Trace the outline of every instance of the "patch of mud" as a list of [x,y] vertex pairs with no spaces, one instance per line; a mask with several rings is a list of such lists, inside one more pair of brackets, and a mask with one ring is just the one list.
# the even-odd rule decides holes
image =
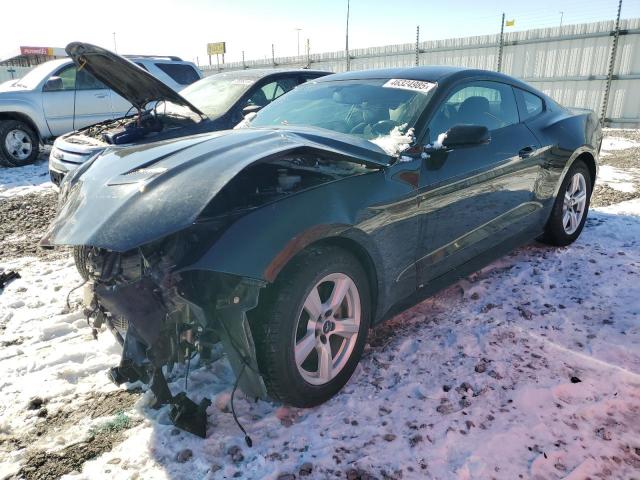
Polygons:
[[[0,438],[0,452],[28,449],[23,466],[15,478],[36,479],[40,480],[57,479],[66,474],[80,469],[85,462],[111,450],[114,446],[123,440],[123,431],[132,427],[140,422],[128,418],[122,412],[130,409],[140,396],[141,390],[118,390],[110,393],[92,394],[78,402],[73,410],[63,409],[49,416],[45,403],[37,414],[43,418],[28,435],[19,438],[13,436]],[[88,417],[93,419],[117,415],[115,420],[91,431],[88,440],[68,446],[59,451],[53,452],[29,447],[45,437],[52,436],[63,431]]]
[[80,421],[88,417],[94,419],[102,417],[111,416],[128,409],[135,403],[140,396],[141,390],[118,390],[114,392],[103,394],[92,394],[73,410],[61,410],[50,416],[38,424],[33,432],[36,437],[42,437],[54,431],[59,431],[70,425]]
[[625,192],[612,188],[608,185],[596,184],[592,197],[590,205],[592,207],[601,207],[608,206],[636,198],[640,198],[640,189],[637,189],[633,192]]
[[106,452],[111,451],[113,447],[124,439],[122,431],[112,432],[108,431],[91,436],[88,440],[65,448],[59,452],[48,452],[40,450],[29,452],[26,457],[24,465],[18,473],[18,478],[24,478],[28,480],[53,480],[75,471],[80,471],[84,463]]
[[68,249],[45,250],[39,247],[38,243],[49,224],[55,218],[57,205],[57,194],[53,192],[44,193],[28,194],[0,200],[0,242],[3,247],[0,251],[0,261],[23,256],[36,256],[43,259],[50,260],[68,256]]

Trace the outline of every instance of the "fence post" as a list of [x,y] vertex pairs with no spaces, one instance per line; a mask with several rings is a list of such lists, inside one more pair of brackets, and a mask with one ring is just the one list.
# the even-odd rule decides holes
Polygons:
[[500,33],[499,46],[497,64],[497,72],[501,72],[502,61],[503,47],[504,24],[505,22],[505,13],[503,12],[502,14],[501,29]]
[[620,30],[620,20],[622,0],[619,0],[613,41],[610,53],[608,71],[604,94],[600,119],[601,125],[604,126],[606,122],[606,117],[608,108],[608,104],[613,75],[615,64],[618,43]]
[[418,66],[419,64],[419,26],[417,26],[416,35],[415,55],[415,65]]
[[346,39],[345,43],[346,65],[346,71],[350,71],[350,64],[349,43],[349,18],[350,2],[351,1],[347,0],[347,7],[346,28]]

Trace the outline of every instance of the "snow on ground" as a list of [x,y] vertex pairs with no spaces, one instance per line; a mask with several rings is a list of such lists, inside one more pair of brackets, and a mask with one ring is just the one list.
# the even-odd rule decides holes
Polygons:
[[623,169],[608,165],[601,165],[600,167],[598,181],[599,184],[604,184],[616,190],[629,193],[636,191],[636,185],[640,184],[640,167],[636,169]]
[[[248,449],[228,410],[233,376],[224,357],[208,365],[192,364],[188,394],[197,400],[206,395],[214,401],[209,410],[208,439],[201,439],[175,429],[169,422],[167,406],[157,411],[146,407],[150,396],[142,394],[135,404],[89,416],[90,406],[122,391],[109,383],[104,372],[119,361],[119,348],[109,333],[103,332],[94,340],[79,307],[80,292],[71,292],[71,309],[66,309],[65,295],[81,281],[70,259],[40,260],[24,256],[1,264],[2,269],[16,269],[23,275],[0,292],[0,478],[20,471],[25,478],[57,478],[46,473],[53,464],[38,462],[34,452],[58,452],[60,461],[89,449],[66,479],[125,478],[181,479],[256,478],[303,478],[341,478],[534,479],[635,478],[640,474],[640,198],[592,211],[582,237],[572,246],[557,249],[535,244],[524,247],[382,325],[372,333],[363,360],[346,388],[323,406],[305,410],[246,400],[241,394],[236,397],[236,411],[255,443]],[[120,428],[117,439],[95,451],[95,438]],[[171,377],[174,393],[183,388],[182,367]],[[35,396],[43,399],[43,406],[28,405]]]
[[607,153],[612,151],[621,150],[640,147],[640,143],[636,140],[624,138],[625,137],[611,136],[612,135],[604,137],[602,142],[601,151]]
[[40,192],[49,190],[52,186],[49,176],[48,169],[48,151],[45,151],[40,157],[35,164],[19,168],[4,168],[0,167],[0,199],[14,196]]

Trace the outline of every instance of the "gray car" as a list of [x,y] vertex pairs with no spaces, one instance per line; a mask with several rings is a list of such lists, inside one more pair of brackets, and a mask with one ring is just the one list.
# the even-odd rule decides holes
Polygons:
[[[0,166],[21,166],[31,163],[37,158],[40,144],[46,143],[65,133],[103,121],[121,117],[131,108],[131,104],[85,70],[77,68],[71,59],[60,59],[44,63],[36,67],[21,79],[0,85]],[[179,90],[201,78],[201,72],[191,63],[182,61],[176,57],[134,57],[130,60],[159,79],[174,90]]]

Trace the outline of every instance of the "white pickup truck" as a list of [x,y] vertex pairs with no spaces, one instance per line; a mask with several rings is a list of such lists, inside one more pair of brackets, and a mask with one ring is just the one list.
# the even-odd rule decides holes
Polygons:
[[[62,59],[46,62],[36,67],[21,79],[0,85],[0,165],[12,167],[30,164],[37,158],[40,145],[52,141],[56,136],[106,120],[123,117],[131,107],[130,103],[100,82],[85,70],[77,68],[71,59]],[[136,56],[127,58],[153,75],[173,89],[178,91],[201,78],[202,74],[194,64],[175,57]]]

